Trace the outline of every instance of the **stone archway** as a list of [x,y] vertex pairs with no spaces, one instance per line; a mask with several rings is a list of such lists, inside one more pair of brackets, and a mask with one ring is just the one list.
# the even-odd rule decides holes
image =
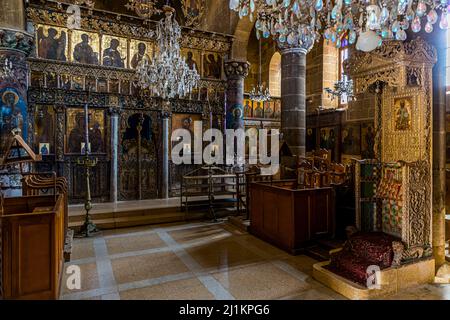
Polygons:
[[255,22],[250,20],[247,16],[246,18],[240,19],[237,24],[234,34],[235,38],[233,43],[232,50],[231,58],[234,60],[247,61],[247,50],[248,44]]

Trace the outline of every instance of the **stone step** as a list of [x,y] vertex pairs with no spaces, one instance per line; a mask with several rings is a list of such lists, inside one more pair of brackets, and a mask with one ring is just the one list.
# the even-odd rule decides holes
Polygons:
[[[213,218],[204,202],[201,206],[193,208],[187,212],[185,210],[181,211],[179,199],[173,198],[166,200],[134,201],[127,202],[95,204],[90,214],[92,221],[96,224],[99,229],[106,229],[132,227],[147,225],[188,221]],[[76,205],[69,208],[69,226],[77,232],[85,222],[85,213],[83,205]],[[235,213],[234,207],[226,207],[216,209],[216,217],[228,216]]]

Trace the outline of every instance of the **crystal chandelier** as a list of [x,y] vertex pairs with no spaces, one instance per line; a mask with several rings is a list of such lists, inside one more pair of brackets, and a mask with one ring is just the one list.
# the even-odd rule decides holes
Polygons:
[[4,64],[0,70],[0,80],[3,81],[11,81],[13,78],[14,80],[14,73],[12,65],[12,63],[7,57],[4,62]]
[[437,22],[441,29],[448,29],[447,15],[448,7],[448,0],[307,0],[230,0],[230,9],[239,12],[239,18],[249,16],[251,20],[256,19],[255,27],[258,35],[266,38],[273,36],[280,45],[299,46],[309,51],[321,33],[325,39],[333,42],[339,49],[343,44],[343,38],[347,39],[349,44],[356,44],[357,49],[368,52],[373,50],[380,46],[384,40],[399,40],[403,41],[407,39],[406,29],[416,33],[423,29],[428,33],[432,32]]
[[353,85],[353,81],[351,80],[342,80],[334,83],[334,87],[332,88],[325,88],[325,90],[328,94],[328,96],[332,101],[336,99],[337,98],[341,99],[344,95],[345,96],[350,100],[354,99]]
[[268,88],[264,88],[264,87],[261,80],[262,74],[262,67],[261,46],[261,41],[259,38],[259,68],[258,81],[258,85],[254,87],[253,88],[249,94],[251,100],[258,102],[263,102],[271,100],[271,96]]
[[167,99],[178,97],[185,97],[196,87],[200,79],[200,76],[195,67],[191,70],[186,62],[184,57],[181,56],[180,49],[180,39],[182,35],[180,26],[173,17],[174,9],[169,6],[164,6],[163,10],[166,16],[158,23],[156,31],[158,47],[157,51],[152,60],[144,59],[139,63],[136,72],[139,86],[143,89],[148,89],[154,95]]

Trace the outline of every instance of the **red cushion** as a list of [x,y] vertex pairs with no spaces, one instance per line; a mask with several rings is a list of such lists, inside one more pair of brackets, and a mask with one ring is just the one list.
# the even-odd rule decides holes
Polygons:
[[344,251],[342,253],[334,255],[332,259],[332,263],[325,268],[347,279],[365,286],[367,285],[367,272],[368,266],[373,265],[366,260],[357,257],[348,252]]
[[365,286],[367,285],[367,271],[368,267],[373,265],[377,266],[382,270],[388,268],[392,265],[393,257],[392,241],[401,241],[397,238],[380,232],[373,232],[371,233],[358,233],[352,236],[346,243],[342,251],[336,253],[331,256],[331,264],[325,268],[331,271],[350,280]]

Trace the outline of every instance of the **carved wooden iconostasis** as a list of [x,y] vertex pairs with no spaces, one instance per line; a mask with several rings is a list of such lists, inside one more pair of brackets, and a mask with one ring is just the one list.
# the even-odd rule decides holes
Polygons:
[[[400,237],[407,247],[405,258],[420,258],[430,254],[431,241],[432,201],[432,69],[437,60],[437,51],[420,37],[408,42],[393,41],[385,43],[382,47],[370,53],[353,52],[346,64],[346,71],[354,81],[356,98],[355,104],[365,104],[364,96],[369,95],[375,102],[375,155],[379,162],[381,176],[377,178],[379,182],[376,190],[379,208],[374,213],[371,231],[381,231]],[[357,211],[357,226],[365,225],[361,212]],[[409,252],[412,256],[408,257]]]
[[[84,201],[83,169],[76,165],[84,143],[84,128],[83,107],[88,102],[90,122],[90,149],[100,162],[92,171],[92,197],[94,201],[106,202],[110,200],[110,184],[112,147],[111,132],[112,115],[119,114],[118,185],[119,200],[153,199],[161,196],[162,170],[162,116],[168,112],[170,119],[178,114],[191,116],[204,121],[204,128],[216,127],[223,130],[225,91],[223,63],[228,57],[231,49],[232,37],[193,29],[183,29],[182,53],[191,68],[196,68],[202,77],[199,84],[188,97],[170,100],[171,110],[164,110],[163,101],[156,97],[149,97],[135,85],[135,67],[145,57],[152,58],[156,49],[155,22],[138,17],[97,10],[95,6],[91,8],[81,5],[81,29],[69,29],[67,25],[67,3],[32,0],[27,9],[27,19],[33,26],[36,42],[35,55],[29,58],[30,74],[28,96],[28,113],[30,137],[29,141],[36,151],[43,155],[43,161],[37,165],[40,171],[55,171],[67,178],[69,183],[69,197],[72,203]],[[196,15],[201,13],[198,8],[185,8],[185,4],[179,8],[186,16],[180,15],[180,22],[185,26],[194,27],[200,25]],[[171,195],[175,195],[183,172],[192,169],[170,164],[169,184],[174,185]]]
[[[268,129],[266,130],[276,129],[281,130],[281,98],[273,97],[268,101],[263,102],[251,100],[249,96],[245,94],[244,99],[244,121],[246,130],[251,130],[251,134],[257,135],[258,129]],[[246,140],[246,155],[250,154],[249,153],[248,144],[248,140]]]

